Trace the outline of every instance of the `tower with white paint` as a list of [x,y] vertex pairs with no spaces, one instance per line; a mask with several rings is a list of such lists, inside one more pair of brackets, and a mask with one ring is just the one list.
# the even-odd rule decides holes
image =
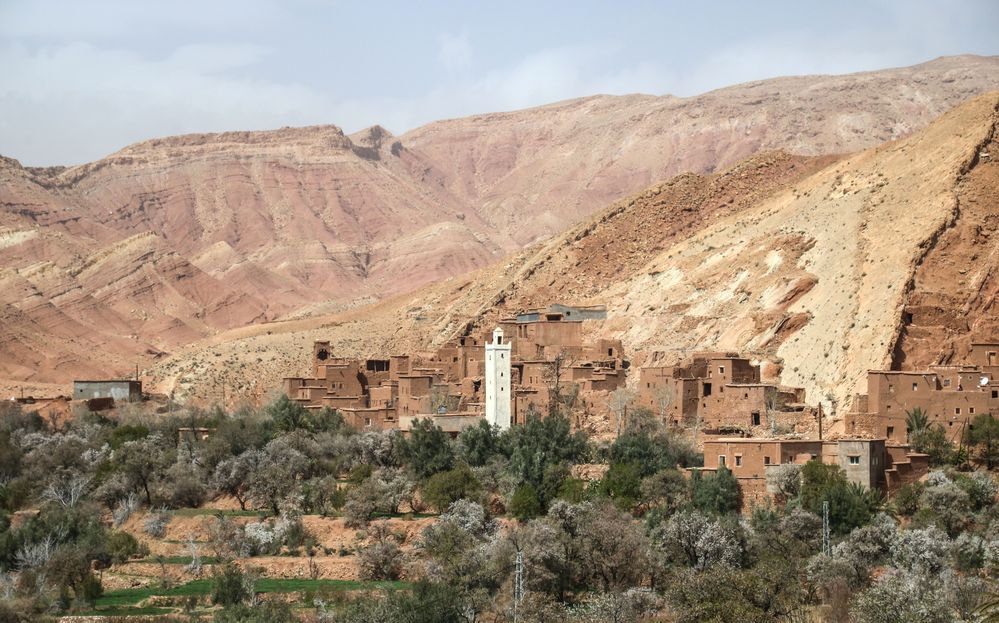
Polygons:
[[495,425],[504,430],[510,428],[511,422],[511,357],[512,351],[511,344],[505,341],[502,329],[497,327],[494,331],[492,343],[485,344],[485,413],[486,421],[491,425]]

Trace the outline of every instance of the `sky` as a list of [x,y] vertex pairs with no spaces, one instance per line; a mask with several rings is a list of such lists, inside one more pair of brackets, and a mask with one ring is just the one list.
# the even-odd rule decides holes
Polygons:
[[258,0],[170,0],[0,0],[0,154],[33,166],[70,165],[98,159],[136,141],[181,133],[261,129],[332,123],[350,133],[377,123],[398,134],[433,120],[528,107],[586,95],[642,93],[689,96],[736,83],[784,75],[844,73],[910,65],[953,54],[999,55],[999,2],[992,0],[843,0],[828,3],[793,1],[646,2],[642,0],[497,2]]

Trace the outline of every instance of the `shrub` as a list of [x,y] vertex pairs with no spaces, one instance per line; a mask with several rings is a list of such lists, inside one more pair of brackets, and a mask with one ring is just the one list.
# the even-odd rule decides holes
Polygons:
[[144,520],[143,525],[143,531],[147,534],[155,538],[163,538],[166,533],[166,527],[170,522],[172,517],[164,508],[157,511],[151,511]]
[[621,510],[629,510],[633,508],[641,497],[642,469],[638,463],[634,462],[626,463],[612,463],[604,477],[594,485],[595,492],[611,499]]
[[740,503],[740,495],[738,482],[730,470],[723,466],[714,474],[705,475],[696,471],[691,481],[692,491],[692,500],[695,507],[703,511],[719,514],[723,514],[738,510]]
[[481,485],[467,466],[460,466],[455,469],[435,474],[429,478],[422,490],[422,498],[431,506],[442,512],[457,500],[477,498],[481,491]]
[[236,564],[229,562],[213,571],[211,597],[214,604],[229,607],[244,603],[252,594],[252,584]]
[[107,540],[106,546],[108,554],[111,558],[112,562],[119,564],[126,562],[132,557],[144,555],[148,554],[148,548],[142,545],[129,533],[122,531],[116,531],[111,533]]
[[404,557],[397,541],[388,528],[386,522],[377,522],[370,527],[369,534],[369,543],[365,546],[358,548],[360,575],[363,580],[395,580],[400,577],[402,569]]
[[525,483],[516,489],[509,505],[509,511],[513,516],[522,521],[536,517],[542,514],[544,510],[536,489],[530,483]]

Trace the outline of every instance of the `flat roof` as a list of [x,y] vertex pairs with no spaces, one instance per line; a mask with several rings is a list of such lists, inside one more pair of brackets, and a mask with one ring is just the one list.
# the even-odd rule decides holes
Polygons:
[[107,379],[103,380],[74,380],[73,382],[74,384],[81,383],[141,383],[141,380],[131,379]]

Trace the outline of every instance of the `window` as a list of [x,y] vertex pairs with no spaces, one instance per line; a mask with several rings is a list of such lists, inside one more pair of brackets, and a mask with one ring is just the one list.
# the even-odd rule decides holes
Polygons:
[[742,456],[740,455],[735,455],[735,465],[737,466],[741,466],[742,464]]
[[724,455],[719,455],[718,461],[719,467],[725,466],[726,464],[726,456]]
[[860,463],[860,456],[858,455],[851,455],[848,457],[848,461],[850,465],[859,465]]
[[887,426],[887,431],[886,436],[890,438],[892,437],[894,432],[894,428],[893,426],[889,426],[888,428]]
[[969,407],[969,414],[975,414],[975,407]]
[[992,398],[994,399],[999,398],[999,390],[992,390],[991,395]]
[[768,456],[764,456],[764,465],[769,465],[771,464],[770,457]]
[[961,414],[961,409],[960,407],[956,407],[954,412],[956,416]]
[[725,367],[723,366],[719,366],[718,369],[719,374],[724,375],[725,373]]
[[914,392],[918,390],[918,383],[914,383],[916,382],[912,383],[912,391],[914,391]]
[[712,393],[712,387],[711,383],[704,383],[703,386],[703,396],[706,397],[711,395]]
[[613,356],[613,350],[612,348],[608,348],[607,356]]
[[889,393],[894,393],[894,385],[889,383],[888,388]]
[[371,419],[370,417],[366,417],[365,420],[365,424],[369,426],[371,425]]
[[752,412],[752,425],[755,426],[759,426],[761,422],[760,413],[758,412]]
[[943,384],[944,387],[950,387],[951,385],[951,379],[947,378],[948,379],[944,379]]

